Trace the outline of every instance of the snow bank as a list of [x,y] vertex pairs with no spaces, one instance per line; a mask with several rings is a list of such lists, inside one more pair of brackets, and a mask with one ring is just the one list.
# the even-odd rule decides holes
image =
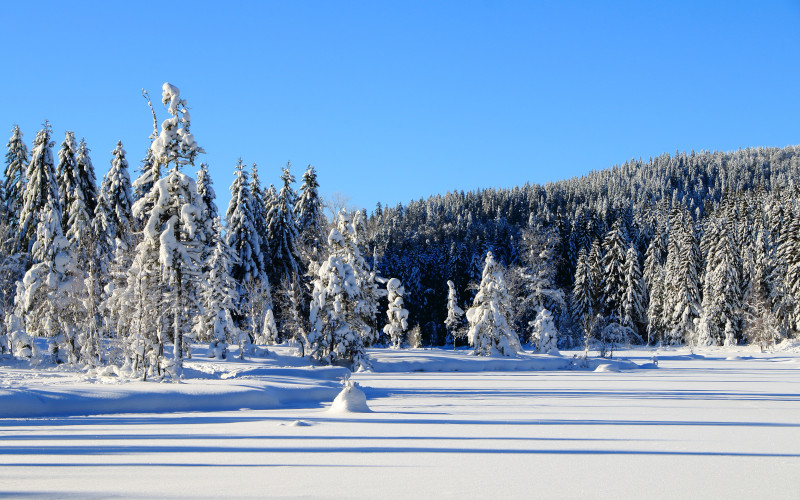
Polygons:
[[373,372],[434,372],[535,371],[570,370],[595,370],[601,363],[614,367],[617,371],[643,368],[634,362],[622,359],[589,358],[577,361],[570,356],[556,356],[521,352],[515,357],[488,357],[471,355],[471,351],[452,351],[440,349],[410,349],[399,351],[390,351],[382,349],[372,349],[368,351]]
[[281,367],[281,356],[268,359],[245,362],[198,359],[186,362],[186,377],[182,383],[168,383],[127,381],[99,373],[93,375],[81,372],[69,372],[59,368],[39,369],[0,366],[0,418],[17,418],[120,413],[151,413],[197,411],[229,411],[243,408],[260,409],[319,406],[332,400],[340,390],[340,380],[351,373],[342,367],[311,367],[305,359],[306,366]]

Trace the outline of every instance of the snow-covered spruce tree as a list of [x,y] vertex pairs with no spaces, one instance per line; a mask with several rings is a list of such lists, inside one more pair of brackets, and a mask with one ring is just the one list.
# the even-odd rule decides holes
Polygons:
[[469,323],[468,340],[473,347],[476,355],[491,355],[513,356],[521,349],[518,337],[509,324],[508,319],[510,312],[510,299],[506,288],[503,268],[494,258],[492,252],[487,252],[481,282],[471,308],[465,313]]
[[391,278],[386,284],[388,295],[387,323],[384,327],[383,331],[390,339],[392,348],[398,349],[402,346],[404,334],[408,327],[408,311],[404,308],[403,299],[404,289],[399,279],[395,278]]
[[672,345],[695,341],[695,324],[701,311],[698,271],[698,267],[700,260],[700,252],[691,217],[684,211],[672,217],[664,286],[665,340]]
[[[26,181],[22,207],[20,211],[19,238],[21,252],[29,252],[36,238],[37,227],[45,206],[51,204],[58,207],[59,217],[61,216],[61,208],[58,195],[52,149],[55,143],[51,141],[51,128],[49,122],[45,122],[43,129],[38,132],[33,144],[32,156],[26,170]],[[51,194],[55,192],[55,198],[51,200]]]
[[587,256],[587,269],[590,277],[590,281],[592,288],[592,309],[595,315],[602,315],[605,308],[603,299],[605,295],[604,288],[604,279],[602,259],[602,252],[599,240],[595,239],[592,244],[589,254]]
[[[66,138],[58,154],[59,160],[57,171],[60,198],[63,212],[62,225],[65,234],[75,255],[79,269],[86,270],[92,251],[91,247],[92,235],[92,219],[96,205],[96,187],[94,183],[94,174],[91,162],[88,158],[88,149],[83,141],[80,147],[76,146],[73,132],[66,132]],[[82,173],[81,169],[88,169]]]
[[[152,190],[154,183],[160,179],[162,174],[161,170],[162,164],[155,159],[152,149],[148,148],[141,162],[138,170],[139,174],[132,184],[132,199],[135,203],[144,198]],[[136,231],[141,232],[149,217],[152,206],[146,203],[142,203],[139,213],[140,215],[134,221],[134,227]],[[157,133],[153,138],[157,138]]]
[[[216,195],[213,186],[213,182],[209,173],[207,163],[201,163],[200,169],[197,173],[197,190],[202,209],[201,220],[205,222],[203,229],[206,243],[203,253],[203,263],[208,262],[210,256],[216,246],[217,236],[221,226],[215,222],[219,218],[218,208],[215,201]],[[208,272],[207,266],[204,265],[204,273]]]
[[639,254],[631,243],[628,248],[625,256],[624,271],[625,280],[624,287],[624,294],[622,299],[620,324],[631,329],[638,334],[642,331],[641,329],[646,323],[646,312],[643,305],[644,297],[644,284],[639,263]]
[[[74,132],[66,131],[65,138],[58,152],[58,164],[56,170],[56,176],[60,205],[62,209],[62,230],[65,234],[69,227],[69,210],[73,196],[81,194],[78,188],[78,171],[76,156],[78,146],[75,141]],[[85,205],[83,210],[85,214]]]
[[[290,170],[290,163],[282,170],[281,179],[283,184],[277,195],[266,208],[267,214],[267,229],[270,239],[269,249],[270,255],[269,261],[271,266],[269,282],[288,287],[301,276],[305,273],[301,255],[300,236],[295,217],[295,204],[296,196],[291,186],[295,179]],[[291,314],[290,310],[285,312],[278,301],[276,309],[281,335],[286,338],[293,337],[293,332],[288,330],[285,323]],[[290,288],[285,288],[278,291],[282,295],[288,293]]]
[[309,164],[303,176],[298,198],[295,204],[295,216],[302,243],[303,252],[308,260],[318,260],[325,257],[318,252],[325,247],[327,222],[324,215],[322,202],[318,192],[319,186],[315,168]]
[[180,99],[180,90],[166,82],[162,88],[162,102],[168,105],[168,111],[171,116],[162,122],[160,133],[151,146],[155,160],[160,164],[171,168],[166,176],[154,183],[152,191],[133,205],[134,216],[140,216],[145,206],[153,206],[144,229],[143,240],[137,247],[137,254],[144,256],[143,261],[152,263],[156,259],[160,268],[159,282],[161,294],[165,300],[165,314],[172,323],[171,328],[174,351],[172,364],[168,372],[176,381],[182,376],[185,337],[189,335],[193,316],[203,309],[200,305],[200,286],[203,280],[201,269],[201,254],[204,243],[201,239],[202,209],[194,180],[178,170],[184,165],[193,164],[197,154],[204,152],[197,144],[189,130],[190,119],[185,100]]
[[557,249],[560,243],[557,233],[553,228],[546,228],[531,217],[526,228],[521,232],[520,245],[519,265],[510,269],[509,289],[516,298],[513,302],[512,310],[515,323],[523,330],[532,325],[535,317],[544,309],[560,312],[565,308],[564,293],[556,284]]
[[269,281],[272,269],[270,245],[271,240],[271,236],[268,229],[268,221],[267,216],[268,210],[275,198],[275,191],[273,185],[265,192],[262,188],[258,174],[258,168],[256,163],[252,163],[251,178],[249,187],[251,199],[252,199],[250,206],[253,221],[259,244],[259,252],[261,256],[259,263],[259,270]]
[[78,184],[83,194],[84,201],[89,215],[93,214],[97,203],[97,184],[95,172],[90,156],[90,150],[86,144],[85,139],[81,138],[76,154]]
[[447,316],[444,323],[449,336],[452,340],[454,351],[456,347],[456,340],[460,335],[463,324],[464,311],[459,307],[458,302],[457,292],[453,281],[448,280]]
[[26,188],[22,227],[24,231],[35,221],[36,236],[30,238],[32,267],[26,272],[21,284],[18,288],[15,304],[16,325],[24,325],[27,335],[48,337],[50,354],[53,362],[78,363],[81,347],[76,343],[79,327],[85,314],[81,298],[84,292],[84,283],[78,272],[74,258],[62,230],[62,218],[52,154],[49,123],[45,123],[44,129],[37,134],[28,171],[29,181]]
[[380,333],[377,327],[377,317],[379,313],[379,300],[388,293],[378,284],[377,268],[369,266],[364,257],[361,249],[364,240],[366,219],[365,211],[361,210],[354,214],[352,224],[344,211],[340,214],[339,225],[339,230],[346,241],[347,255],[348,262],[353,266],[357,284],[362,293],[355,312],[360,316],[362,328],[361,332],[363,341],[366,346],[370,346],[379,340]]
[[233,263],[231,275],[237,285],[239,300],[235,308],[234,320],[239,328],[250,333],[251,341],[255,341],[255,333],[260,326],[262,319],[257,309],[262,307],[260,297],[269,287],[266,276],[263,272],[263,260],[261,239],[258,233],[253,210],[254,206],[248,174],[241,159],[239,159],[234,173],[234,181],[230,187],[231,198],[226,215],[226,233],[227,243],[233,253]]
[[584,329],[588,320],[594,316],[594,312],[593,305],[595,301],[593,296],[594,288],[588,261],[588,256],[585,249],[581,248],[578,254],[577,264],[573,284],[571,300],[572,312],[572,316]]
[[664,260],[666,254],[661,233],[655,235],[648,246],[645,257],[643,275],[646,291],[643,295],[647,301],[646,315],[647,327],[647,345],[659,338],[664,330],[663,293]]
[[270,282],[279,283],[283,280],[298,275],[302,272],[299,245],[300,238],[297,224],[294,215],[294,208],[296,196],[291,186],[295,179],[290,170],[290,164],[283,168],[281,178],[283,185],[274,199],[269,200],[271,204],[266,207],[267,232],[270,238]]
[[308,336],[309,354],[312,360],[322,364],[331,364],[348,366],[355,370],[368,368],[368,363],[362,339],[363,321],[355,309],[362,298],[362,292],[358,286],[354,270],[350,262],[348,245],[340,230],[333,228],[328,238],[329,256],[319,267],[313,284],[312,301],[310,307],[310,331]]
[[623,303],[625,291],[625,265],[626,245],[619,220],[617,220],[603,241],[604,255],[602,260],[603,276],[603,292],[602,299],[605,312],[610,321],[619,322],[623,315]]
[[557,345],[558,341],[558,331],[554,323],[552,314],[547,308],[542,308],[538,313],[536,318],[532,324],[532,331],[531,338],[536,347],[538,353],[547,354],[558,355],[559,353]]
[[724,343],[726,330],[736,336],[736,331],[741,319],[741,297],[740,254],[733,240],[731,229],[724,219],[719,221],[712,221],[704,236],[708,246],[703,287],[702,312],[698,332],[698,345],[720,345]]
[[[235,310],[235,305],[238,301],[238,294],[236,284],[231,275],[232,252],[224,238],[220,234],[216,239],[216,244],[213,251],[209,257],[207,265],[208,270],[207,285],[203,292],[204,306],[204,314],[195,333],[197,339],[209,343],[208,357],[226,359],[229,342],[238,344],[242,349],[245,340],[242,333],[234,323],[232,314]],[[216,222],[217,228],[221,223],[217,216]]]
[[[12,135],[7,144],[7,151],[5,157],[5,165],[3,191],[3,201],[5,206],[11,233],[15,235],[19,232],[20,221],[20,215],[24,201],[24,195],[26,184],[26,170],[28,163],[28,150],[22,139],[22,133],[16,124],[13,129]],[[8,252],[17,251],[17,248],[7,249]]]

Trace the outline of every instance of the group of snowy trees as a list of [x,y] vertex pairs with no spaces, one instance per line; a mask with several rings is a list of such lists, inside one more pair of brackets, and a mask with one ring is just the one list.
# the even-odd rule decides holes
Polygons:
[[[6,156],[5,180],[0,191],[2,261],[0,269],[3,320],[0,335],[0,354],[86,366],[114,364],[134,378],[178,379],[193,342],[208,342],[210,356],[225,358],[230,344],[238,345],[240,356],[252,351],[254,345],[293,340],[318,362],[367,366],[364,347],[382,341],[378,327],[379,301],[388,294],[376,269],[361,256],[364,218],[342,212],[329,234],[313,166],[306,169],[298,197],[289,165],[282,169],[282,189],[262,188],[255,164],[249,173],[240,159],[235,168],[231,202],[223,220],[218,213],[208,166],[201,163],[196,180],[185,172],[203,151],[193,137],[188,109],[177,88],[165,83],[161,98],[170,116],[155,128],[137,179],[131,184],[126,153],[120,142],[112,152],[111,167],[98,188],[86,143],[76,144],[74,132],[67,132],[55,161],[49,123],[36,136],[30,156],[18,127],[14,128]],[[406,327],[400,281],[389,280],[390,305],[386,341],[397,345]],[[35,338],[47,339],[48,353],[37,353]],[[164,356],[171,343],[172,356]]]
[[[750,342],[766,345],[800,330],[800,223],[800,147],[747,149],[731,153],[683,153],[636,161],[581,177],[540,186],[528,185],[512,189],[448,193],[390,208],[378,205],[369,218],[367,244],[377,249],[383,273],[402,279],[408,298],[409,328],[421,327],[426,345],[452,342],[453,308],[473,304],[488,252],[503,266],[510,297],[509,323],[522,340],[538,344],[539,315],[551,316],[562,349],[583,344],[586,335],[599,342],[637,342],[717,345]],[[463,302],[453,303],[451,288],[461,294]]]
[[591,341],[718,345],[752,341],[764,346],[800,330],[800,148],[663,156],[544,186],[448,194],[391,208],[338,213],[331,222],[324,216],[314,167],[307,168],[297,193],[289,164],[281,170],[280,189],[262,187],[255,163],[249,170],[240,159],[235,167],[229,209],[220,217],[207,165],[201,164],[195,180],[186,171],[203,151],[193,137],[188,109],[177,88],[165,83],[161,97],[169,116],[154,131],[136,180],[131,184],[126,153],[120,142],[112,152],[111,166],[98,188],[88,147],[68,131],[55,157],[50,125],[46,122],[28,151],[17,126],[8,142],[4,183],[0,184],[0,311],[3,315],[0,352],[37,359],[35,338],[46,338],[51,361],[87,365],[114,363],[135,377],[178,378],[193,341],[209,343],[209,356],[226,357],[231,344],[244,356],[257,344],[291,341],[316,362],[368,367],[364,349],[369,345],[444,344],[466,338],[479,354],[513,354],[527,341],[544,354]]

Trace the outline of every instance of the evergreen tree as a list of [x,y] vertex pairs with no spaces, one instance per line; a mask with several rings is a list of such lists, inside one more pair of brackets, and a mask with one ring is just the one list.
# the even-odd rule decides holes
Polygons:
[[603,292],[602,299],[606,313],[610,320],[619,323],[624,314],[623,304],[626,287],[625,264],[626,246],[619,219],[603,241],[604,255],[602,260],[603,278]]
[[249,188],[252,201],[250,205],[254,227],[258,237],[259,251],[261,258],[259,262],[259,272],[264,276],[266,280],[273,279],[270,245],[272,237],[269,231],[267,215],[270,207],[274,198],[274,188],[270,186],[273,195],[266,196],[262,188],[258,174],[257,164],[253,163],[252,168],[252,175]]
[[84,138],[82,138],[79,145],[76,153],[77,175],[78,185],[82,193],[85,206],[89,215],[93,214],[97,203],[97,185],[95,171],[89,154],[90,150],[87,146]]
[[[59,197],[63,211],[62,220],[62,227],[77,260],[79,269],[86,269],[91,252],[89,246],[92,239],[92,218],[96,204],[96,196],[93,170],[90,176],[86,173],[82,173],[80,169],[91,168],[91,163],[86,155],[88,150],[83,142],[80,149],[76,146],[73,132],[66,132],[66,137],[58,154],[59,160],[57,175],[59,190]],[[83,164],[79,165],[78,159],[79,155]],[[91,186],[85,183],[91,180]]]
[[32,266],[26,273],[17,291],[14,314],[18,319],[16,324],[24,324],[26,332],[31,335],[48,337],[51,357],[54,362],[77,363],[81,347],[76,343],[83,310],[80,299],[83,292],[83,280],[79,277],[76,264],[61,227],[62,217],[52,153],[53,144],[50,140],[50,125],[46,122],[43,130],[37,134],[31,161],[27,172],[29,181],[26,188],[22,216],[22,233],[27,234],[35,222],[35,236],[29,237]]
[[368,367],[362,336],[363,327],[361,318],[356,309],[363,293],[358,286],[355,273],[350,261],[348,244],[338,229],[332,229],[328,238],[329,256],[319,267],[313,284],[312,301],[310,307],[310,330],[308,338],[311,359],[319,363],[346,365],[359,369]]
[[46,207],[52,207],[53,212],[57,208],[59,217],[61,217],[61,210],[52,151],[54,144],[50,139],[51,129],[49,122],[45,122],[43,129],[38,132],[33,144],[32,156],[26,171],[26,181],[23,205],[20,211],[20,238],[20,250],[24,252],[30,252],[36,238],[38,223],[44,213]]
[[488,252],[485,261],[480,287],[471,307],[466,313],[470,328],[468,334],[468,338],[477,355],[491,355],[513,356],[521,349],[517,335],[510,326],[508,320],[510,309],[510,299],[505,285],[504,270],[495,260],[492,252]]
[[727,331],[735,336],[740,320],[742,290],[741,289],[741,278],[739,270],[741,265],[739,251],[733,240],[732,232],[724,219],[718,222],[713,220],[703,239],[708,241],[709,250],[706,259],[703,290],[702,311],[698,334],[698,343],[702,345],[722,345]]
[[588,260],[588,256],[585,249],[581,248],[579,251],[572,292],[572,315],[584,327],[588,320],[594,316],[594,312],[593,305],[595,301],[593,296],[594,288]]
[[460,332],[463,322],[464,311],[459,307],[457,293],[453,281],[448,280],[447,315],[445,322],[448,334],[452,340],[454,351],[456,346],[456,339],[460,336]]
[[667,341],[671,344],[678,344],[695,341],[695,322],[699,317],[701,309],[698,273],[697,272],[700,261],[700,251],[691,220],[686,213],[681,213],[670,222],[673,227],[668,252],[665,276],[669,276],[669,280],[665,282],[664,295],[665,332]]
[[403,299],[404,289],[400,281],[396,278],[392,278],[387,282],[388,302],[387,317],[388,321],[384,328],[384,332],[390,339],[392,348],[399,349],[402,345],[404,334],[408,327],[407,319],[408,317],[408,311],[404,308]]
[[288,280],[302,273],[299,243],[300,238],[298,228],[294,216],[295,194],[291,186],[295,179],[290,170],[290,163],[282,171],[281,179],[283,182],[283,186],[275,198],[271,200],[271,205],[267,206],[267,231],[270,237],[270,243],[269,248],[271,253],[269,260],[271,267],[269,277],[271,283],[279,283],[283,280]]
[[[203,244],[200,228],[202,209],[194,180],[179,171],[183,165],[193,164],[196,155],[204,151],[198,146],[189,130],[190,122],[185,100],[181,99],[179,90],[166,82],[162,88],[162,102],[168,105],[168,111],[171,116],[162,123],[161,131],[151,146],[155,160],[166,167],[173,165],[167,176],[155,182],[151,191],[134,205],[134,215],[140,217],[143,209],[153,206],[144,229],[143,240],[136,249],[143,263],[152,269],[155,260],[161,272],[159,279],[160,294],[164,299],[165,315],[172,321],[173,360],[168,373],[177,381],[182,375],[186,338],[190,333],[191,318],[200,310],[200,286],[203,280],[201,266],[201,255]],[[138,337],[128,340],[138,342]],[[136,282],[128,284],[138,286]]]
[[[229,343],[237,343],[242,350],[245,342],[241,331],[234,325],[233,316],[238,298],[236,283],[231,276],[232,251],[221,235],[216,238],[215,250],[209,255],[207,285],[203,293],[204,311],[196,336],[197,339],[209,343],[208,356],[223,359],[227,357],[227,348]],[[216,226],[220,225],[219,217],[216,218]]]
[[253,214],[254,201],[251,195],[248,173],[244,169],[243,161],[239,159],[236,168],[234,181],[230,188],[232,197],[226,215],[226,233],[227,243],[233,253],[233,263],[231,275],[237,285],[237,289],[240,299],[236,306],[237,314],[233,315],[238,327],[251,333],[255,341],[255,331],[261,320],[257,295],[262,295],[265,288],[268,290],[267,276],[261,271],[264,267],[261,241]]
[[27,182],[26,171],[28,163],[28,150],[22,139],[22,134],[19,127],[15,124],[11,137],[8,142],[5,158],[6,163],[3,188],[3,201],[9,222],[10,232],[15,235],[19,232],[21,213],[24,202],[24,195]]
[[[319,186],[315,168],[309,164],[303,176],[298,198],[295,204],[295,217],[305,253],[311,260],[313,254],[324,248],[325,242],[325,229],[327,225],[323,211],[323,206],[318,192]],[[317,255],[317,259],[323,255]]]
[[646,315],[643,303],[644,284],[639,263],[639,254],[631,244],[626,253],[624,265],[624,274],[625,278],[624,289],[624,294],[622,299],[621,308],[622,314],[619,321],[622,326],[630,328],[636,332],[641,331],[641,326],[646,323]]

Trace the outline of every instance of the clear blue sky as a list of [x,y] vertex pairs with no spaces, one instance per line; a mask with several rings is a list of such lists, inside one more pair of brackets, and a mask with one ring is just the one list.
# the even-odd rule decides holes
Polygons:
[[[205,150],[222,211],[227,204],[234,163],[240,155],[246,163],[258,162],[263,183],[278,182],[280,167],[290,160],[298,180],[307,163],[317,166],[323,195],[341,191],[354,205],[372,209],[378,201],[391,205],[446,191],[540,183],[571,177],[635,158],[693,149],[731,150],[747,146],[783,146],[800,142],[800,1],[655,2],[413,1],[183,2],[138,3],[61,1],[3,3],[0,37],[3,46],[0,119],[3,145],[17,122],[29,145],[44,119],[51,120],[59,144],[66,129],[86,137],[99,176],[106,171],[116,140],[123,140],[132,168],[137,166],[147,146],[152,122],[140,89],[148,89],[157,100],[164,80],[178,86],[192,109],[193,133]],[[167,115],[158,103],[159,120]]]

